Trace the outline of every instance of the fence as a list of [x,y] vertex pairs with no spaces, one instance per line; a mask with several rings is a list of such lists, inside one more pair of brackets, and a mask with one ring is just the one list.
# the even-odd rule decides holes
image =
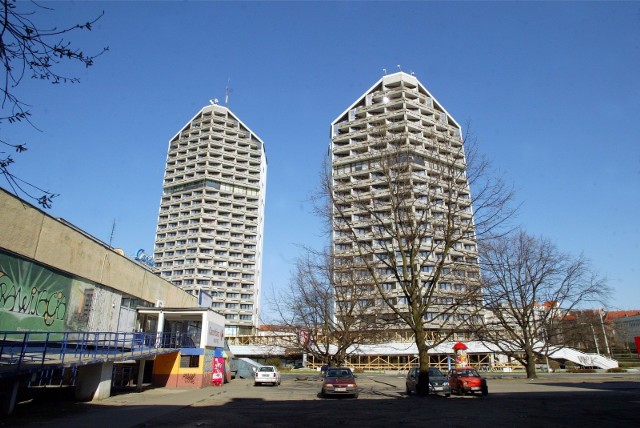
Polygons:
[[173,352],[180,348],[194,348],[197,341],[187,333],[97,332],[32,332],[0,332],[0,377],[14,376],[18,374],[35,372],[56,367],[76,366],[109,361],[119,361],[144,358],[163,353]]

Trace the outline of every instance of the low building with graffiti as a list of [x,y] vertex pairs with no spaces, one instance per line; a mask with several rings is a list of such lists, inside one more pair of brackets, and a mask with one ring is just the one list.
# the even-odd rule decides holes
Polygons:
[[15,403],[18,387],[23,383],[46,385],[48,381],[42,373],[66,372],[57,375],[75,384],[77,398],[90,400],[108,397],[116,376],[120,383],[138,385],[148,382],[158,386],[201,387],[212,385],[215,378],[230,379],[229,353],[224,350],[224,317],[210,309],[203,295],[197,298],[154,274],[149,264],[129,257],[62,219],[55,218],[0,188],[0,369],[0,398],[5,412],[10,412]]

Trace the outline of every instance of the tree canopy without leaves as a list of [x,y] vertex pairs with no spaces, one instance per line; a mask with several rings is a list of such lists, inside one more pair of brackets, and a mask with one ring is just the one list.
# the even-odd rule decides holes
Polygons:
[[368,307],[364,304],[367,293],[360,279],[354,276],[336,276],[330,250],[316,251],[304,247],[302,255],[298,258],[289,283],[289,288],[278,295],[273,302],[279,317],[278,322],[288,334],[282,335],[281,339],[290,346],[303,352],[326,364],[341,365],[345,363],[345,359],[358,345],[375,341],[375,326],[371,324],[371,319],[366,314]]
[[[35,24],[33,18],[35,14],[50,11],[50,8],[36,3],[18,2],[14,0],[0,0],[0,61],[4,74],[0,89],[2,100],[2,114],[0,114],[0,125],[24,121],[30,122],[31,115],[27,102],[18,98],[14,89],[21,84],[26,77],[55,84],[80,82],[77,77],[63,75],[57,72],[58,66],[63,62],[75,62],[87,67],[92,66],[96,57],[105,52],[107,48],[95,55],[88,55],[73,45],[63,37],[76,30],[91,30],[93,25],[102,15],[85,23],[63,28],[42,28]],[[53,198],[57,196],[13,175],[10,168],[14,161],[13,156],[0,150],[0,170],[14,194],[21,194],[35,200],[44,208],[50,208]],[[0,143],[17,153],[21,153],[27,150],[26,143],[13,143],[1,138]]]
[[[419,392],[425,393],[428,383],[429,349],[451,339],[454,334],[469,331],[468,324],[478,322],[482,298],[476,245],[478,236],[495,233],[514,213],[509,204],[514,194],[492,171],[486,159],[479,156],[470,140],[452,137],[423,146],[406,133],[393,133],[384,127],[372,132],[370,146],[375,155],[361,170],[345,174],[327,168],[320,199],[329,203],[319,205],[334,234],[336,274],[355,272],[369,288],[369,298],[373,304],[370,311],[389,330],[409,330],[413,334],[420,360]],[[363,184],[354,186],[354,180]]]
[[510,234],[483,242],[481,246],[481,264],[483,272],[483,288],[488,312],[485,324],[479,333],[484,341],[491,343],[523,364],[529,378],[536,378],[536,356],[543,351],[555,324],[560,323],[568,313],[581,305],[601,301],[607,297],[609,290],[604,279],[592,270],[587,259],[582,256],[574,257],[561,251],[548,239],[533,237],[520,229]]

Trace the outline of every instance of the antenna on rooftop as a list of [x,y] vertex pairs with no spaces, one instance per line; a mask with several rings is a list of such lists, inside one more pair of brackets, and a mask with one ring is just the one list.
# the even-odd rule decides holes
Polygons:
[[212,99],[209,100],[209,101],[211,105],[217,105],[219,102],[220,101],[216,98]]
[[230,83],[230,78],[228,78],[227,85],[225,91],[225,107],[228,107],[229,100],[229,96],[232,90],[231,89],[229,85]]
[[400,72],[401,70],[401,65],[398,64],[397,67]]
[[384,75],[388,74],[387,73],[387,72],[386,68],[383,68],[382,70]]
[[112,228],[109,241],[109,247],[112,247],[112,244],[115,232],[116,226],[116,222],[114,218],[112,225]]
[[411,76],[414,76],[415,74],[415,72],[414,71],[410,71]]

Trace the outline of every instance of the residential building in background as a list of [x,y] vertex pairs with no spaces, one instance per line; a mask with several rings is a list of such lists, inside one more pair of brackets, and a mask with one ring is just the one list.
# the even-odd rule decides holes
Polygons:
[[227,108],[216,104],[212,104],[203,108],[170,139],[156,234],[154,257],[156,269],[160,276],[199,298],[200,302],[210,301],[211,308],[225,317],[225,335],[230,336],[253,334],[259,325],[265,200],[267,165],[264,143],[255,133]]
[[[402,256],[398,240],[409,242],[405,248],[419,242],[413,269],[419,269],[424,283],[423,295],[432,287],[430,281],[437,281],[431,300],[433,304],[423,316],[428,330],[435,334],[446,326],[461,325],[463,320],[480,317],[470,303],[479,299],[479,267],[470,188],[466,172],[466,161],[460,125],[413,75],[401,71],[381,78],[332,122],[330,154],[333,207],[333,229],[332,246],[336,261],[336,272],[358,277],[371,289],[371,296],[357,296],[363,306],[369,306],[368,312],[387,326],[398,320],[397,316],[380,298],[379,287],[385,290],[386,298],[400,311],[407,311],[409,297],[403,291],[393,266],[399,267]],[[470,339],[467,331],[453,336],[461,339]],[[454,241],[445,237],[445,233],[458,234]],[[470,311],[465,314],[464,305],[469,305]]]

